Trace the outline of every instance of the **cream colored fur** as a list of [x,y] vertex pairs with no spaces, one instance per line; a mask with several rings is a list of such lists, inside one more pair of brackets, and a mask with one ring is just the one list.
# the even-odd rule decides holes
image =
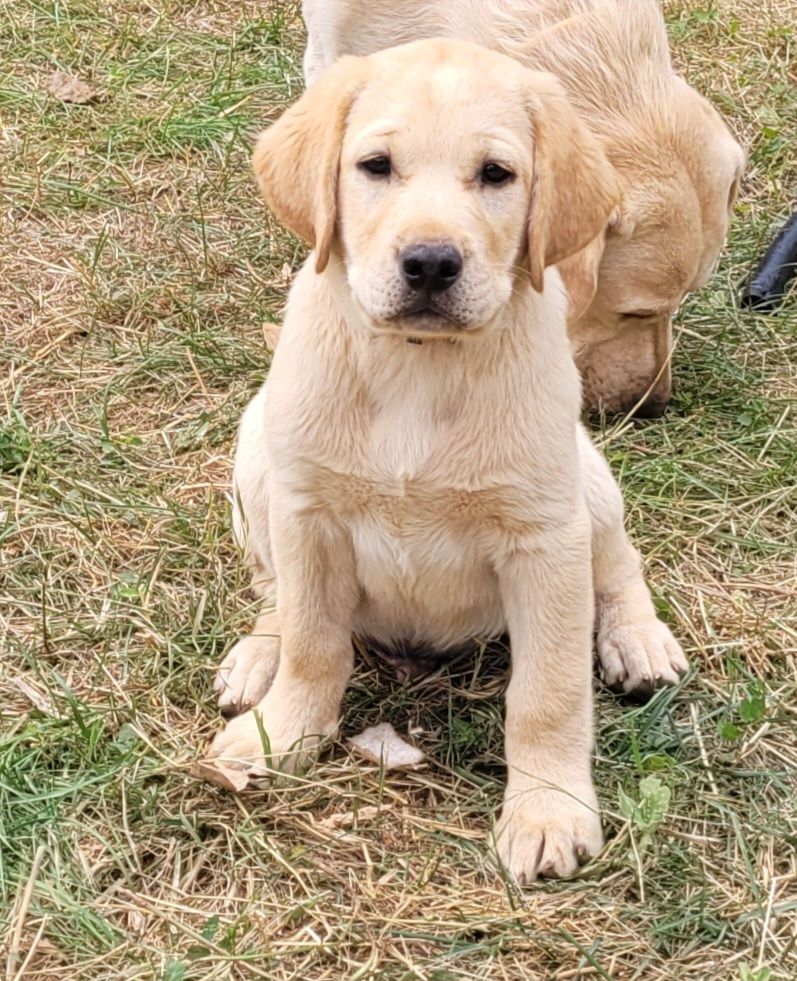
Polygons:
[[607,152],[623,191],[621,206],[598,239],[559,267],[570,295],[569,331],[589,407],[624,411],[641,402],[650,415],[662,411],[671,394],[672,316],[687,293],[703,285],[713,270],[727,232],[728,218],[744,168],[744,155],[715,109],[672,70],[665,26],[656,0],[303,0],[309,38],[305,56],[305,77],[310,84],[342,54],[364,55],[398,43],[438,35],[472,40],[513,56],[529,67],[553,72],[565,86],[572,102]]
[[[617,201],[612,170],[553,79],[482,48],[460,42],[428,41],[340,63],[261,137],[253,163],[273,211],[317,247],[295,279],[269,377],[242,417],[235,467],[236,529],[266,607],[252,634],[234,645],[216,679],[222,707],[245,710],[215,738],[211,755],[238,766],[287,766],[338,727],[341,699],[353,666],[352,636],[386,644],[407,640],[442,649],[509,632],[513,670],[506,695],[507,790],[495,835],[501,858],[518,881],[569,873],[601,847],[601,829],[590,771],[592,740],[592,634],[597,609],[598,650],[606,680],[627,690],[673,683],[687,667],[681,649],[655,614],[636,553],[623,532],[622,501],[606,465],[579,424],[580,386],[566,335],[566,295],[553,263],[576,251],[600,229]],[[395,273],[402,247],[418,241],[453,242],[465,261],[445,315],[409,313]],[[515,175],[501,187],[488,186],[481,177],[485,162],[497,159]],[[390,158],[390,176],[369,177],[360,164],[378,154]],[[269,736],[266,754],[258,718]]]

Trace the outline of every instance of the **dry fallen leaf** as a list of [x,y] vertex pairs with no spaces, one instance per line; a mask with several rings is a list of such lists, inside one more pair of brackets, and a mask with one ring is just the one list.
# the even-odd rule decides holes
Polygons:
[[97,99],[97,93],[86,83],[74,76],[62,71],[56,71],[50,77],[47,83],[47,90],[54,96],[64,102],[79,104],[89,103]]
[[145,931],[147,922],[145,917],[138,909],[129,909],[126,916],[128,930],[133,933],[140,934]]
[[386,770],[415,767],[424,760],[424,754],[418,749],[411,746],[399,737],[392,725],[388,723],[381,723],[348,740],[349,745],[367,759],[383,765]]
[[367,805],[359,808],[357,811],[349,811],[340,813],[336,813],[322,819],[317,822],[320,827],[329,830],[336,830],[352,826],[355,821],[360,822],[372,819],[378,815],[380,811],[379,807],[371,805]]
[[267,349],[272,353],[275,351],[280,334],[280,325],[268,322],[262,323],[262,333]]
[[237,793],[245,789],[249,783],[249,775],[243,770],[224,766],[220,764],[203,761],[199,761],[192,766],[190,771],[191,775],[199,779],[216,784],[226,789]]
[[22,677],[17,677],[13,679],[13,683],[32,704],[42,713],[57,719],[63,718],[61,714],[52,701],[47,695],[43,693],[35,686]]

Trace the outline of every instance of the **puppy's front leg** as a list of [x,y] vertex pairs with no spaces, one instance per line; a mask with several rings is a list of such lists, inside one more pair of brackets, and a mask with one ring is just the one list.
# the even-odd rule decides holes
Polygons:
[[550,537],[548,542],[515,553],[499,571],[499,583],[509,630],[512,655],[512,674],[506,697],[506,752],[508,776],[503,809],[495,833],[499,854],[506,868],[522,884],[541,876],[570,875],[578,865],[601,850],[602,833],[590,768],[593,737],[591,667],[592,610],[589,524],[585,516]]
[[252,710],[232,720],[213,742],[210,755],[234,765],[293,769],[306,752],[337,730],[340,703],[353,666],[352,631],[353,616],[358,594],[351,539],[332,517],[286,493],[274,494],[271,504],[270,521],[277,590],[277,605],[281,635],[281,649],[278,669],[270,690]]

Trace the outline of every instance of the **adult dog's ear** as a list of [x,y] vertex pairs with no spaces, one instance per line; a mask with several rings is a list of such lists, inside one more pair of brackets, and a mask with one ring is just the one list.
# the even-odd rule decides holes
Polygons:
[[367,73],[367,59],[347,57],[340,60],[264,133],[259,138],[253,156],[253,166],[263,198],[279,220],[314,248],[316,269],[319,273],[326,267],[334,238],[337,207],[337,190],[341,148],[348,114],[356,95],[364,85]]
[[587,311],[597,290],[599,271],[605,247],[606,237],[605,227],[594,240],[582,249],[558,263],[557,268],[563,280],[568,296],[568,309],[567,314],[568,324],[573,324]]
[[585,247],[600,235],[620,198],[618,179],[599,142],[590,132],[572,107],[563,88],[553,75],[528,71],[528,106],[534,134],[534,165],[529,216],[528,247],[531,281],[536,291],[542,291],[545,268],[561,262]]

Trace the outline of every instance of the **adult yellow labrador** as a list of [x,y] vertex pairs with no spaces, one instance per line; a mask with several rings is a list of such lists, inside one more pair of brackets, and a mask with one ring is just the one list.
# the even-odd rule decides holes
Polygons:
[[554,72],[610,159],[621,193],[619,205],[589,244],[559,265],[570,296],[569,327],[575,357],[582,374],[586,403],[593,408],[624,412],[641,402],[641,413],[653,416],[662,413],[671,395],[672,315],[688,292],[706,284],[727,234],[729,211],[736,197],[744,165],[743,152],[714,108],[672,71],[665,25],[656,0],[303,0],[308,33],[304,73],[309,84],[341,54],[365,55],[397,43],[438,35],[468,39],[509,54],[529,67]]
[[607,681],[629,690],[674,683],[687,666],[681,648],[655,614],[636,552],[624,534],[622,501],[605,463],[579,424],[580,386],[566,335],[566,296],[556,266],[594,239],[618,203],[614,172],[554,78],[467,42],[421,41],[365,58],[343,58],[260,138],[253,161],[265,199],[278,217],[314,248],[291,288],[284,324],[267,382],[243,415],[235,465],[236,525],[260,592],[276,604],[230,652],[217,675],[221,705],[240,712],[212,743],[212,756],[246,766],[287,764],[338,727],[341,699],[353,666],[352,637],[390,647],[446,650],[509,632],[513,671],[506,696],[507,791],[496,834],[502,860],[519,880],[566,874],[601,847],[601,828],[590,771],[593,621],[597,610],[598,653]]

